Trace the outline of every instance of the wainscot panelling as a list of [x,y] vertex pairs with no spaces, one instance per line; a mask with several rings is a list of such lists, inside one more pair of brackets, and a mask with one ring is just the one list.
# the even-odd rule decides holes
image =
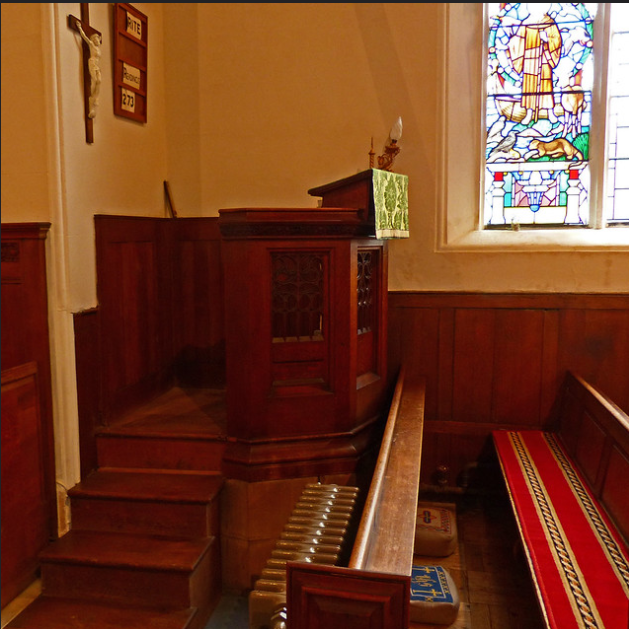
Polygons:
[[173,232],[173,335],[177,374],[179,379],[191,385],[206,385],[212,382],[218,386],[224,385],[225,373],[224,317],[223,300],[223,278],[221,262],[220,232],[218,226],[218,218],[200,218],[178,219],[172,222]]
[[153,219],[129,217],[95,216],[97,286],[102,364],[102,400],[108,401],[103,416],[105,421],[154,391],[164,387],[169,376],[167,366],[172,359],[172,336],[169,332],[172,311],[171,280],[167,261],[170,251],[170,244],[165,234],[167,222]]
[[2,605],[8,602],[35,578],[39,565],[38,554],[57,534],[54,449],[46,260],[46,241],[50,223],[2,223],[1,304],[2,333],[1,338],[2,386],[2,542]]
[[43,428],[40,411],[41,398],[38,383],[37,364],[32,362],[2,371],[1,409],[2,413],[2,454],[1,458],[2,490],[2,518],[1,551],[2,555],[1,588],[3,607],[23,590],[36,578],[39,565],[38,555],[49,543],[48,501]]
[[422,465],[422,484],[463,485],[481,476],[476,467],[492,460],[493,451],[489,437],[491,430],[504,427],[539,428],[552,420],[555,401],[567,369],[580,374],[623,408],[629,408],[629,294],[497,294],[396,292],[389,294],[389,374],[395,374],[404,361],[410,372],[425,376],[427,383],[425,437]]
[[95,217],[96,262],[98,307],[74,315],[75,342],[80,431],[81,471],[84,477],[96,464],[95,434],[101,425],[112,423],[128,409],[147,400],[174,384],[194,386],[222,386],[225,372],[222,281],[219,229],[216,217],[181,219],[100,215]]

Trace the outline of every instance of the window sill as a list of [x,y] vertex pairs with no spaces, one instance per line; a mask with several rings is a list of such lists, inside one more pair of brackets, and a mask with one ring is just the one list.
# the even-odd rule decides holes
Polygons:
[[470,232],[454,239],[444,239],[437,245],[437,251],[446,252],[476,252],[480,251],[503,252],[580,252],[585,251],[606,252],[629,251],[629,229],[623,227],[598,229],[579,229],[517,230],[482,230]]

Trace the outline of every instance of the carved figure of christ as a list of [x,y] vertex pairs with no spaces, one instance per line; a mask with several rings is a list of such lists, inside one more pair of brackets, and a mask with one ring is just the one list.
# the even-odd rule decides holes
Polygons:
[[86,143],[93,143],[93,119],[96,114],[100,90],[101,76],[100,64],[102,40],[101,33],[92,27],[89,23],[89,3],[81,3],[81,20],[71,15],[68,16],[68,26],[82,37],[83,59],[83,76],[85,111]]

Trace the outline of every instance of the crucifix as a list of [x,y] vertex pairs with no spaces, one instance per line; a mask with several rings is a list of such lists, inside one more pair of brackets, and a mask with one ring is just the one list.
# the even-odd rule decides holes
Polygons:
[[86,142],[90,144],[94,142],[93,127],[93,120],[96,114],[100,89],[101,80],[100,59],[101,55],[102,37],[101,33],[92,27],[89,23],[89,3],[80,3],[81,19],[68,15],[68,26],[82,37],[83,59],[83,79],[84,97]]

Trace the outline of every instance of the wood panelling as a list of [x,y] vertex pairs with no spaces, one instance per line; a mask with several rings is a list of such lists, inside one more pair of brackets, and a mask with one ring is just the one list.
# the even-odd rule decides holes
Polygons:
[[224,385],[225,375],[224,319],[223,308],[223,279],[218,218],[190,218],[173,221],[173,327],[174,351],[177,358],[177,374],[180,379],[194,385]]
[[456,393],[452,397],[452,417],[462,421],[478,422],[484,419],[487,421],[492,415],[492,394],[494,370],[494,361],[496,338],[493,332],[495,325],[495,312],[488,309],[459,309],[454,314],[453,346],[455,350],[453,354],[453,374],[452,391]]
[[166,269],[168,249],[161,221],[155,219],[95,216],[96,234],[97,284],[102,363],[102,398],[107,403],[103,410],[105,419],[120,412],[152,391],[161,388],[169,377],[167,367],[172,359],[172,336],[169,332],[171,306],[170,277]]
[[542,311],[528,310],[497,310],[495,314],[494,327],[494,345],[491,420],[499,423],[510,422],[526,424],[535,423],[540,416],[540,398],[538,393],[541,389],[544,315]]
[[[220,244],[216,218],[196,219],[163,219],[116,216],[95,216],[98,293],[97,325],[101,356],[102,415],[105,421],[118,415],[129,407],[164,389],[175,377],[199,385],[210,385],[224,378],[222,279],[220,267]],[[78,351],[87,352],[82,346]]]
[[50,223],[3,223],[2,228],[1,354],[2,370],[2,534],[2,606],[25,587],[35,575],[39,565],[37,554],[57,533],[51,380],[45,243]]
[[50,225],[46,223],[2,224],[2,229],[2,288],[1,311],[3,332],[1,340],[2,352],[2,369],[6,369],[35,360],[42,380],[42,395],[46,395],[46,378],[49,384],[50,362],[48,323],[48,308],[45,251],[45,241]]
[[558,369],[562,373],[569,369],[580,375],[610,397],[624,409],[629,408],[629,295],[618,297],[618,305],[602,297],[598,307],[568,308],[559,311],[558,348]]
[[629,474],[629,459],[626,453],[616,446],[611,451],[606,475],[601,495],[603,500],[612,516],[618,523],[619,528],[625,539],[629,539],[629,502],[627,499],[627,491],[626,487]]
[[592,486],[596,485],[599,470],[605,444],[606,434],[599,424],[584,410],[579,432],[575,452],[576,459],[578,460],[587,479]]
[[49,542],[48,499],[45,452],[46,442],[41,417],[41,400],[38,383],[37,364],[33,362],[2,371],[2,432],[2,450],[1,463],[2,485],[2,523],[1,544],[2,560],[1,583],[2,608],[35,579],[39,565],[38,554]]
[[389,293],[389,374],[394,374],[404,361],[410,371],[427,377],[425,443],[422,467],[422,483],[435,483],[437,466],[446,465],[449,485],[459,483],[475,462],[493,456],[487,441],[490,429],[498,427],[541,428],[551,421],[559,388],[567,369],[580,374],[624,408],[629,408],[629,295],[529,294]]
[[25,223],[23,224],[2,224],[2,289],[1,304],[2,332],[1,339],[2,350],[1,357],[3,370],[33,361],[37,362],[42,400],[44,421],[51,419],[50,368],[50,361],[45,241],[50,225],[49,223]]
[[2,371],[35,362],[37,372],[41,434],[43,441],[41,453],[45,484],[43,497],[46,509],[48,534],[52,538],[57,537],[57,518],[54,459],[51,372],[48,317],[48,304],[45,243],[50,227],[50,223],[2,223],[1,306],[2,333],[1,338],[1,355]]
[[81,468],[83,477],[96,466],[96,449],[94,435],[101,425],[113,423],[129,409],[157,395],[173,384],[214,387],[223,385],[225,380],[221,254],[217,218],[168,219],[95,215],[98,307],[74,315],[81,453]]

